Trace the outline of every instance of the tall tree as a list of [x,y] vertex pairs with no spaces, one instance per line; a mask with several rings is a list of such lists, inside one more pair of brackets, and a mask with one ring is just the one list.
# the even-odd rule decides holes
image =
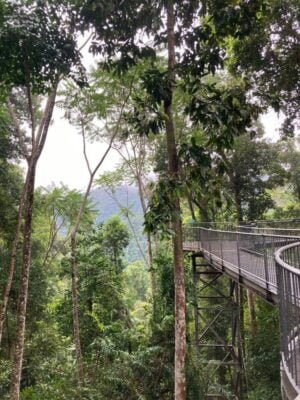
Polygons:
[[[133,80],[131,76],[128,85],[122,85],[122,79],[113,81],[110,75],[103,72],[103,75],[95,73],[90,86],[84,90],[79,91],[72,85],[68,85],[65,93],[66,97],[64,103],[66,110],[66,115],[72,124],[76,126],[82,136],[83,144],[83,152],[89,176],[87,185],[83,196],[82,201],[71,230],[71,265],[72,299],[73,334],[76,356],[77,373],[78,383],[82,385],[84,381],[83,359],[80,336],[80,327],[78,303],[78,278],[77,255],[77,237],[81,222],[95,178],[100,168],[105,160],[111,149],[114,141],[119,132],[122,125],[123,116],[126,105],[132,89]],[[101,139],[101,135],[109,139],[106,149],[93,167],[89,160],[86,143],[88,138],[93,139]]]
[[[240,103],[232,100],[236,97],[234,90],[227,92],[215,89],[214,84],[205,84],[203,78],[209,74],[213,74],[224,65],[228,37],[236,35],[243,36],[250,32],[248,24],[245,29],[244,21],[255,17],[260,7],[260,1],[249,4],[243,1],[243,7],[236,9],[234,1],[222,5],[217,1],[202,2],[198,1],[185,2],[179,1],[126,1],[120,2],[85,2],[80,9],[86,23],[92,23],[96,31],[95,40],[91,50],[103,54],[109,66],[114,66],[119,73],[137,63],[140,58],[147,57],[154,59],[161,54],[160,50],[167,49],[167,66],[153,63],[141,78],[147,97],[147,101],[137,97],[136,106],[133,111],[137,126],[143,127],[144,133],[165,131],[166,144],[169,164],[167,177],[162,185],[166,187],[164,200],[171,204],[165,216],[172,221],[174,246],[174,262],[176,294],[175,311],[176,315],[175,328],[175,369],[176,373],[175,388],[175,399],[180,400],[185,398],[184,364],[185,356],[185,316],[184,288],[179,191],[179,166],[174,119],[173,100],[174,90],[180,82],[192,96],[191,105],[184,110],[191,115],[193,121],[200,121],[204,124],[218,129],[206,129],[211,135],[210,140],[217,142],[219,146],[228,146],[232,144],[234,135],[239,133],[242,127],[249,125],[251,120],[251,112],[240,113]],[[237,17],[234,21],[225,19],[223,14],[229,15],[232,10]],[[239,116],[231,124],[232,114]],[[152,222],[160,218],[153,216]]]
[[284,141],[280,143],[281,152],[280,156],[289,176],[288,184],[291,188],[296,200],[300,201],[300,152],[299,148],[300,138],[299,136],[295,138],[288,141]]
[[280,161],[279,150],[278,145],[269,142],[262,138],[260,133],[257,138],[251,138],[248,132],[235,140],[235,144],[231,150],[221,150],[220,154],[225,166],[225,169],[228,180],[226,184],[234,199],[237,217],[237,221],[241,222],[245,220],[251,221],[252,220],[262,219],[267,210],[273,207],[274,203],[268,191],[276,186],[283,184],[286,174]]
[[[17,323],[10,391],[10,399],[15,400],[19,399],[20,384],[24,347],[24,340],[29,277],[31,257],[32,210],[34,197],[34,189],[37,164],[45,144],[54,108],[58,84],[62,77],[73,74],[79,79],[82,71],[73,30],[67,8],[60,4],[55,6],[52,2],[39,3],[25,2],[7,3],[0,41],[0,55],[1,59],[0,76],[7,99],[7,106],[14,129],[15,136],[18,140],[28,167],[24,187],[21,195],[15,237],[12,247],[8,279],[5,287],[0,317],[2,331],[6,307],[13,277],[16,252],[21,226],[23,211],[25,217],[23,237],[23,261],[19,293]],[[36,95],[48,93],[43,113],[39,112],[41,101]],[[18,101],[24,99],[22,104]]]

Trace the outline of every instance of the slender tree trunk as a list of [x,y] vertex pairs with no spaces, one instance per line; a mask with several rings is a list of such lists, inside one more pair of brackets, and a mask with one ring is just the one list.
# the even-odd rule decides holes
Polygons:
[[235,184],[234,186],[234,195],[236,206],[237,215],[237,219],[238,223],[243,222],[243,212],[242,207],[239,190],[237,186]]
[[76,359],[77,371],[77,378],[79,383],[82,384],[84,383],[84,371],[83,366],[81,345],[80,336],[79,312],[78,309],[78,294],[77,296],[78,290],[77,286],[78,284],[78,279],[76,249],[76,240],[77,230],[72,233],[71,238],[71,271],[72,293],[72,306],[73,328],[73,338],[75,346]]
[[78,231],[84,211],[85,209],[95,176],[100,167],[103,163],[112,146],[114,139],[117,135],[121,118],[121,113],[116,130],[112,136],[109,145],[95,168],[91,170],[86,152],[84,130],[83,132],[84,154],[90,176],[88,184],[79,210],[76,219],[74,226],[71,233],[71,270],[72,292],[72,306],[73,328],[73,337],[75,348],[77,368],[77,376],[79,385],[84,383],[84,372],[81,347],[79,314],[78,303],[78,283],[77,260],[77,245],[76,240]]
[[[174,210],[173,225],[174,232],[173,243],[174,265],[175,295],[175,358],[174,363],[175,377],[174,400],[186,400],[186,394],[185,360],[186,354],[186,314],[185,291],[183,255],[182,240],[182,225],[180,213],[180,200],[177,195],[172,205]],[[174,7],[173,0],[166,1],[167,21],[168,59],[168,67],[170,87],[170,97],[164,101],[164,107],[167,116],[166,125],[166,137],[169,173],[170,178],[175,180],[179,178],[179,167],[175,136],[175,130],[172,106],[172,96],[174,88],[175,74],[175,35],[174,31],[175,23]]]
[[239,394],[239,400],[241,400],[244,398],[243,394],[244,390],[245,376],[244,366],[245,348],[245,334],[244,307],[245,303],[244,296],[244,290],[242,286],[238,285],[239,308],[238,312],[239,312],[239,325],[238,348],[238,355],[240,367],[240,382],[239,391],[238,396]]
[[76,357],[77,375],[78,382],[80,385],[84,383],[84,370],[83,365],[81,345],[80,334],[79,312],[78,305],[78,282],[77,259],[77,235],[78,231],[81,221],[88,199],[88,198],[92,185],[95,174],[101,164],[99,163],[94,172],[90,174],[90,178],[78,213],[75,224],[72,230],[71,237],[71,264],[72,304],[73,330],[73,337],[75,348]]
[[195,212],[192,198],[192,194],[190,192],[188,195],[187,202],[188,200],[188,205],[190,210],[191,216],[194,222],[195,220],[196,222],[196,216]]
[[150,269],[151,288],[152,293],[152,297],[153,299],[155,298],[156,290],[156,281],[155,272],[153,269],[153,255],[152,246],[151,235],[148,231],[147,233],[147,248],[148,258],[148,262]]
[[59,79],[57,79],[52,92],[48,98],[44,112],[36,135],[32,132],[32,149],[31,156],[27,156],[28,167],[27,176],[25,184],[24,201],[26,197],[25,208],[25,219],[23,245],[23,260],[19,292],[15,343],[13,357],[13,362],[10,383],[10,400],[19,400],[24,347],[26,316],[28,293],[29,278],[31,258],[32,215],[34,198],[34,190],[36,169],[37,163],[45,144],[53,112]]
[[[155,298],[156,288],[156,282],[155,273],[153,270],[153,255],[151,238],[151,234],[147,231],[147,247],[148,259],[148,263],[150,270],[151,286],[152,296],[153,300]],[[144,216],[146,215],[147,209],[146,203],[144,195],[143,185],[140,174],[137,174],[136,179],[138,184],[138,188],[140,200]]]
[[243,222],[244,215],[243,214],[242,204],[240,191],[239,184],[239,179],[238,172],[235,172],[230,161],[227,157],[227,156],[223,150],[219,150],[219,153],[227,167],[227,172],[230,182],[231,183],[234,195],[234,199],[237,213],[237,221],[238,223]]
[[255,338],[257,331],[257,326],[256,315],[255,306],[254,295],[251,291],[247,290],[247,300],[249,312],[249,319],[250,331],[253,337],[254,336]]
[[31,165],[28,169],[29,175],[27,193],[27,199],[25,209],[24,243],[23,244],[23,264],[22,268],[18,302],[18,309],[17,322],[15,346],[12,371],[11,375],[10,392],[10,400],[19,400],[19,396],[21,376],[23,358],[25,330],[26,314],[28,295],[29,276],[31,259],[31,245],[32,223],[32,214],[34,195],[35,165]]
[[198,200],[194,199],[194,202],[197,206],[199,208],[202,222],[209,223],[207,222],[211,222],[211,220],[208,213],[207,206],[207,200],[199,198],[197,199]]
[[18,246],[21,229],[22,219],[24,207],[26,200],[27,190],[29,175],[29,170],[27,173],[25,182],[22,191],[20,198],[18,213],[17,217],[17,221],[14,240],[12,246],[10,257],[9,267],[7,279],[3,294],[3,298],[0,304],[0,349],[3,335],[4,324],[6,315],[8,302],[11,288],[12,286],[15,268],[15,264]]
[[71,270],[72,292],[72,305],[73,327],[73,336],[75,347],[77,367],[78,384],[84,384],[84,372],[80,336],[80,328],[78,302],[78,284],[77,261],[77,245],[76,240],[81,221],[96,174],[103,163],[112,147],[114,141],[119,131],[125,105],[126,105],[132,90],[133,80],[130,89],[122,105],[119,117],[114,131],[111,137],[108,145],[104,153],[96,166],[92,169],[89,162],[86,151],[85,127],[82,124],[83,150],[84,156],[89,173],[89,181],[79,209],[73,229],[71,231]]

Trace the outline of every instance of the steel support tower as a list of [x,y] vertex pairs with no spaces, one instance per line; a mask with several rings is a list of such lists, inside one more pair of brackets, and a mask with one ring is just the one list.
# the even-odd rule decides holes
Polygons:
[[206,389],[205,399],[210,400],[224,400],[230,398],[233,400],[242,400],[242,383],[243,347],[240,326],[242,317],[240,303],[242,296],[242,289],[240,285],[228,278],[221,272],[213,268],[208,261],[203,258],[201,253],[195,253],[191,256],[192,260],[194,283],[194,292],[195,302],[194,306],[195,318],[195,342],[199,367],[203,373]]

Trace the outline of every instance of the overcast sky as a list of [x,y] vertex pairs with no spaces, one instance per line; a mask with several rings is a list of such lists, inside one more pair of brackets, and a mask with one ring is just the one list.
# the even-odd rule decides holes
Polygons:
[[[54,122],[50,129],[46,144],[38,164],[36,182],[37,186],[47,186],[53,184],[58,185],[62,183],[66,184],[69,188],[84,189],[87,183],[88,178],[88,174],[82,151],[82,138],[70,124],[62,118],[62,114],[61,110],[56,110],[54,117]],[[271,112],[261,118],[266,130],[267,136],[271,138],[278,138],[279,121],[275,113]],[[92,165],[95,165],[100,159],[106,148],[105,144],[95,142],[88,145],[88,153]],[[104,171],[113,169],[118,161],[118,157],[115,151],[111,151],[108,155],[105,162],[102,167],[100,173]]]
[[[83,154],[82,137],[67,121],[62,118],[61,110],[56,110],[54,117],[54,122],[50,129],[45,147],[39,161],[37,171],[36,186],[47,186],[53,184],[58,185],[62,183],[66,184],[70,189],[83,189],[87,183],[89,176]],[[87,152],[92,167],[97,164],[108,146],[105,144],[95,142],[87,146]],[[118,158],[116,153],[112,151],[108,155],[102,167],[101,171],[112,169],[116,164]]]

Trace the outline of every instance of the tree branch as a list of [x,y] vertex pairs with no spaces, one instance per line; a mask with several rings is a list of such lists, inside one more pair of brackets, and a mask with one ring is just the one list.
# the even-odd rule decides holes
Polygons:
[[83,152],[87,167],[90,175],[92,175],[92,172],[89,160],[88,159],[86,148],[86,143],[85,130],[83,121],[81,119],[81,129],[83,144]]

